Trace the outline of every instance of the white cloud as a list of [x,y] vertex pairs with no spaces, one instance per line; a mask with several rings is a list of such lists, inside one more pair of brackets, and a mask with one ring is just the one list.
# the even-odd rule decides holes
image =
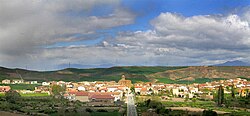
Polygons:
[[[162,13],[151,21],[152,28],[146,31],[124,32],[118,33],[115,38],[107,39],[103,41],[98,45],[89,46],[81,45],[73,45],[65,47],[51,48],[44,48],[44,44],[51,44],[59,42],[68,42],[87,39],[91,39],[88,36],[80,37],[70,36],[79,33],[85,35],[96,35],[97,30],[110,28],[134,23],[135,15],[129,11],[121,8],[118,1],[109,0],[104,2],[99,0],[87,1],[76,0],[73,2],[65,0],[61,1],[36,1],[28,2],[24,0],[14,0],[10,2],[6,0],[0,4],[0,64],[5,66],[16,67],[23,67],[27,66],[33,69],[44,70],[57,69],[58,65],[65,64],[69,62],[73,64],[92,65],[112,64],[117,65],[205,65],[212,64],[229,60],[239,59],[249,61],[250,42],[249,11],[241,16],[237,15],[230,15],[226,16],[220,15],[203,15],[187,17],[172,13]],[[109,4],[115,6],[113,12],[103,16],[89,16],[85,15],[81,16],[73,16],[67,15],[67,12],[89,12],[93,7]]]
[[[119,0],[106,0],[108,1],[94,0],[89,1],[87,0],[70,0],[40,1],[34,0],[30,1],[24,0],[5,0],[1,1],[0,8],[0,50],[0,60],[4,60],[6,65],[11,64],[11,62],[7,63],[10,57],[15,61],[28,59],[32,55],[43,51],[43,46],[47,44],[50,45],[58,42],[69,41],[78,41],[82,39],[90,39],[87,37],[83,37],[79,38],[70,36],[67,35],[82,34],[95,34],[96,30],[105,29],[114,27],[133,23],[135,15],[130,12],[119,7]],[[106,16],[91,16],[85,15],[91,12],[92,7],[102,7],[106,5],[114,6],[114,10]],[[72,16],[69,14],[81,12],[83,16],[79,15],[74,15]]]

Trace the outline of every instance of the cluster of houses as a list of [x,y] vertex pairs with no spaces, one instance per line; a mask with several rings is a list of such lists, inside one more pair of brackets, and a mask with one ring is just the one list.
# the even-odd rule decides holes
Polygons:
[[[122,78],[119,82],[111,81],[79,82],[71,82],[57,81],[43,82],[32,91],[30,90],[20,90],[17,92],[26,93],[45,93],[52,94],[52,90],[51,85],[59,85],[65,88],[65,92],[62,94],[64,98],[74,101],[78,100],[82,102],[96,102],[113,103],[117,101],[122,101],[127,93],[131,92],[133,87],[136,95],[166,95],[176,97],[180,97],[184,98],[187,97],[191,98],[198,97],[205,99],[213,99],[213,92],[217,92],[216,91],[221,84],[225,88],[224,93],[231,93],[230,87],[234,87],[238,96],[245,96],[249,93],[250,87],[250,82],[245,79],[238,78],[236,79],[223,80],[203,83],[204,84],[196,84],[196,83],[188,85],[182,84],[167,84],[161,83],[143,82],[139,82],[132,84],[130,80],[126,80],[125,76],[122,74]],[[37,81],[33,81],[25,82],[22,80],[8,80],[6,79],[2,81],[2,84],[38,84]],[[0,86],[0,92],[5,92],[11,90],[10,86]]]
[[4,79],[4,81],[3,79],[1,83],[4,84],[38,84],[38,82],[36,81],[25,81],[22,79],[15,79],[11,80],[7,79]]
[[246,96],[249,92],[250,94],[250,81],[245,80],[247,79],[235,78],[237,79],[222,80],[218,81],[208,82],[202,84],[198,84],[196,83],[187,85],[185,84],[174,84],[154,83],[149,82],[143,83],[145,82],[135,83],[134,85],[135,93],[138,95],[151,95],[153,94],[158,95],[167,94],[170,96],[180,97],[183,98],[187,97],[191,98],[198,97],[204,99],[213,99],[213,93],[217,91],[218,88],[221,84],[224,88],[224,92],[227,94],[230,94],[231,92],[231,87],[234,87],[236,91],[235,90],[236,95],[241,96]]
[[129,92],[132,85],[131,81],[130,80],[126,80],[124,75],[122,75],[122,78],[118,83],[114,81],[104,82],[99,81],[97,82],[87,82],[69,83],[65,83],[66,87],[66,91],[64,95],[65,98],[71,100],[78,100],[84,102],[98,102],[113,103],[117,101],[122,101],[125,94]]

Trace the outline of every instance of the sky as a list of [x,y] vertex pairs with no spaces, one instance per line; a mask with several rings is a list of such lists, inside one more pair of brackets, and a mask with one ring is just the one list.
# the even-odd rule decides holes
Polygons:
[[0,7],[0,66],[12,68],[23,68],[42,71],[49,70],[56,70],[70,67],[73,68],[94,68],[118,66],[195,66],[219,64],[227,61],[240,60],[246,62],[250,62],[250,0],[151,0],[10,0],[1,0]]

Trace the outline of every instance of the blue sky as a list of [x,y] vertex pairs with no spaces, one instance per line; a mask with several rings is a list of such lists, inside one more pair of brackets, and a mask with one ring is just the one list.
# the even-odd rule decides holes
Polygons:
[[[205,0],[201,2],[200,0],[123,0],[121,3],[120,7],[122,7],[136,14],[136,18],[134,23],[133,24],[125,25],[120,26],[111,28],[112,29],[98,30],[101,32],[105,32],[109,35],[111,36],[115,36],[117,32],[124,31],[138,31],[136,30],[144,31],[148,30],[152,28],[150,21],[162,13],[168,12],[175,13],[188,17],[199,15],[226,15],[234,13],[240,13],[239,10],[243,10],[243,8],[248,7],[249,7],[250,3],[250,1],[246,0],[241,1],[237,0]],[[113,12],[112,11],[115,7],[110,5],[104,6],[97,5],[97,6],[86,12],[69,12],[68,15],[79,17],[84,16],[105,16]],[[102,37],[96,37],[96,40],[91,40],[75,42],[69,42],[57,43],[53,46],[59,46],[78,45],[80,44],[89,45],[99,44],[100,40],[104,40],[106,37],[102,35]]]
[[167,66],[194,65],[210,65],[233,60],[240,60],[250,62],[250,57],[248,53],[250,50],[250,40],[249,36],[250,30],[250,0],[141,0],[95,0],[91,1],[85,0],[71,0],[73,1],[62,0],[58,2],[52,1],[35,1],[29,2],[25,0],[20,1],[16,0],[10,1],[4,0],[1,5],[1,10],[0,27],[0,65],[8,67],[17,67],[22,68],[27,67],[34,70],[53,70],[65,68],[69,62],[74,66],[78,68],[107,67],[125,65],[148,65],[152,66],[159,65]]

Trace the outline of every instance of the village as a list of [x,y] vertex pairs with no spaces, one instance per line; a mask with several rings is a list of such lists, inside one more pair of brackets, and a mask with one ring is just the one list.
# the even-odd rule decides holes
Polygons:
[[[117,102],[124,101],[126,104],[126,96],[131,93],[135,94],[137,96],[159,96],[163,100],[167,100],[171,98],[187,98],[185,97],[193,98],[197,98],[201,99],[212,100],[214,96],[213,94],[221,84],[225,89],[224,94],[231,94],[230,88],[234,87],[236,91],[236,96],[246,96],[250,89],[250,82],[245,79],[238,78],[234,79],[216,81],[212,82],[208,82],[201,84],[194,83],[189,85],[183,84],[167,84],[161,83],[143,82],[139,82],[132,84],[131,80],[126,80],[125,75],[122,75],[121,80],[117,82],[113,81],[104,81],[86,82],[88,81],[80,82],[75,82],[53,81],[39,83],[36,81],[12,80],[7,80],[9,79],[2,80],[1,84],[39,84],[32,90],[15,90],[18,92],[24,94],[41,93],[45,93],[49,95],[53,95],[51,85],[58,85],[64,87],[65,91],[60,93],[64,98],[72,101],[76,101],[78,100],[82,102],[86,102],[92,105],[111,105]],[[0,92],[3,94],[8,91],[12,89],[10,86],[0,86]],[[106,104],[97,103],[102,102]]]

